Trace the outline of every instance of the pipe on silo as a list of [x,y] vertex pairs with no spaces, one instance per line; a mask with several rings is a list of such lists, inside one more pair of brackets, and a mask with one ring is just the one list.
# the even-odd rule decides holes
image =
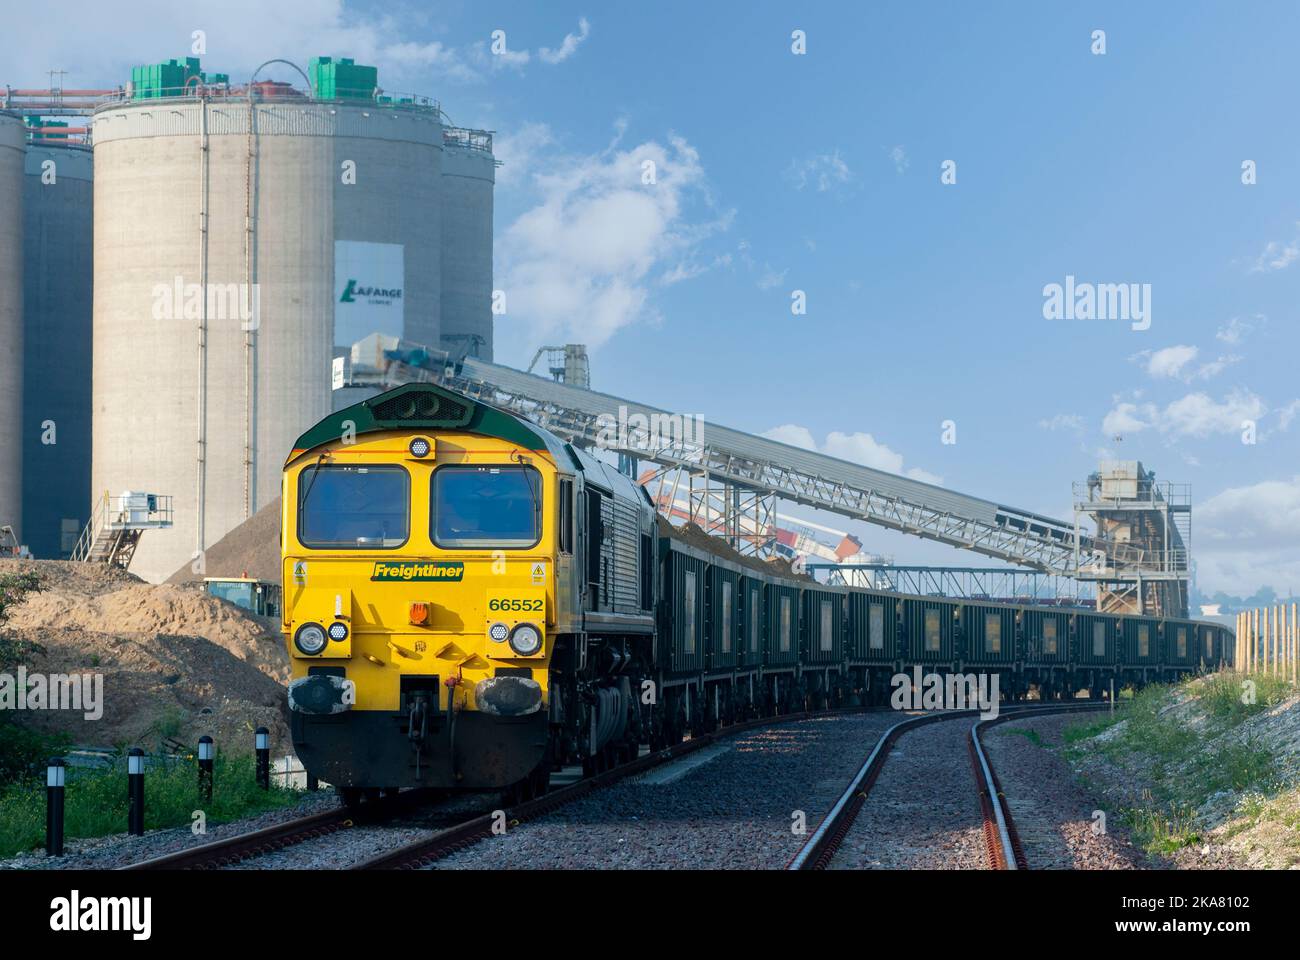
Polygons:
[[207,98],[202,98],[200,112],[199,215],[200,244],[199,253],[199,280],[202,296],[197,336],[198,353],[196,426],[197,436],[196,463],[195,558],[200,557],[205,550],[206,474],[207,353],[208,233],[209,166],[208,105]]

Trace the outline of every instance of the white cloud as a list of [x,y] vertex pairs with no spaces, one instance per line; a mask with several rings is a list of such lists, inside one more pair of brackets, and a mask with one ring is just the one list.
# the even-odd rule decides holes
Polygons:
[[903,456],[876,440],[871,434],[862,432],[846,433],[834,431],[828,434],[824,443],[818,445],[809,429],[800,425],[785,424],[763,432],[764,437],[880,470],[937,485],[943,484],[942,477],[919,468],[905,468]]
[[1102,424],[1103,432],[1110,435],[1140,432],[1151,425],[1147,418],[1154,414],[1154,410],[1150,404],[1146,404],[1141,407],[1133,403],[1123,402],[1118,404],[1104,416]]
[[[520,152],[529,156],[533,168],[521,174],[535,202],[501,233],[497,253],[497,286],[507,294],[507,314],[498,317],[498,342],[518,342],[521,356],[540,344],[560,338],[598,347],[623,326],[657,317],[648,299],[651,284],[684,280],[693,256],[709,236],[730,226],[729,213],[702,221],[693,220],[688,211],[697,200],[708,206],[704,169],[697,152],[683,137],[669,136],[666,143],[648,141],[627,149],[609,149],[594,155],[566,156],[550,149],[550,138],[536,132]],[[653,163],[656,183],[642,183],[646,163]]]
[[1212,379],[1228,367],[1240,361],[1240,356],[1226,355],[1198,365],[1193,364],[1199,354],[1199,349],[1191,345],[1177,345],[1155,350],[1142,350],[1129,359],[1142,362],[1148,375],[1157,379],[1179,379],[1187,382]]
[[789,270],[784,270],[778,271],[769,264],[765,263],[760,276],[757,282],[759,289],[766,290],[773,289],[779,286],[783,283]]
[[905,148],[901,145],[896,145],[889,151],[889,155],[894,164],[897,174],[903,174],[910,165],[910,161],[906,153]]
[[1269,411],[1263,400],[1248,390],[1236,389],[1219,401],[1202,392],[1189,393],[1161,408],[1151,403],[1117,402],[1103,419],[1102,430],[1109,434],[1136,433],[1151,427],[1173,438],[1190,437],[1203,438],[1216,434],[1240,433],[1244,420],[1258,421]]
[[1077,433],[1082,432],[1085,428],[1085,422],[1083,417],[1077,414],[1056,414],[1052,418],[1039,421],[1039,427],[1050,431],[1065,430]]
[[1200,588],[1206,592],[1221,590],[1246,597],[1265,584],[1284,594],[1300,586],[1300,475],[1286,480],[1266,481],[1247,486],[1226,489],[1197,507],[1194,542]]
[[555,140],[549,126],[543,123],[527,122],[509,132],[495,134],[493,140],[493,151],[496,158],[501,164],[496,173],[496,184],[499,191],[519,186],[535,173],[536,159],[555,146]]
[[796,190],[802,191],[811,184],[819,192],[826,192],[847,184],[853,180],[853,174],[837,149],[831,153],[812,156],[802,161],[792,161],[785,178],[790,181]]
[[1252,320],[1244,320],[1239,317],[1234,317],[1225,325],[1216,331],[1216,339],[1231,345],[1236,345],[1240,343],[1256,329],[1266,324],[1266,316],[1257,313]]
[[1277,410],[1278,416],[1278,427],[1283,431],[1288,430],[1297,413],[1300,412],[1300,399],[1295,399],[1283,407]]
[[1205,437],[1218,433],[1236,433],[1241,431],[1244,420],[1257,420],[1267,412],[1267,408],[1259,397],[1246,390],[1235,390],[1219,402],[1200,392],[1189,394],[1167,405],[1154,424],[1162,431],[1177,436]]
[[1198,347],[1187,345],[1177,345],[1150,352],[1147,357],[1147,371],[1149,375],[1158,378],[1167,378],[1179,376],[1185,367],[1195,359],[1198,353]]
[[1289,241],[1271,241],[1266,244],[1263,250],[1257,257],[1251,269],[1252,272],[1271,272],[1287,268],[1300,257],[1300,236]]
[[516,35],[510,31],[506,31],[504,49],[494,38],[491,42],[479,41],[471,46],[472,60],[481,66],[495,68],[511,68],[521,70],[535,60],[550,65],[557,65],[571,58],[590,34],[590,24],[583,16],[579,19],[578,33],[567,33],[557,48],[539,47],[535,55],[526,47],[515,48],[511,45]]
[[554,50],[544,47],[539,49],[538,56],[543,62],[554,65],[570,58],[577,50],[581,43],[588,38],[590,30],[589,23],[585,17],[581,17],[578,24],[579,30],[578,34],[570,33],[566,34],[560,46]]

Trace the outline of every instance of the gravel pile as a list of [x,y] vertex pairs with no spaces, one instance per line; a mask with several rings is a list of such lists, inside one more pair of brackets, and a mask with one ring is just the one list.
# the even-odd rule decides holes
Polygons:
[[526,823],[434,863],[434,869],[783,869],[807,838],[793,832],[795,811],[803,811],[809,835],[836,801],[884,729],[898,720],[894,713],[837,715],[755,729],[719,741],[728,747],[678,777],[625,780],[580,799],[539,820]]
[[[989,761],[994,766],[1031,869],[1137,869],[1164,866],[1147,860],[1131,843],[1115,809],[1110,810],[1084,790],[1058,750],[1065,727],[1081,722],[1077,716],[1060,715],[1010,720],[989,729],[981,736]],[[1105,832],[1094,832],[1094,810],[1106,813]]]
[[184,565],[168,578],[168,583],[202,582],[203,577],[248,577],[276,583],[281,583],[280,523],[281,519],[281,499],[278,497],[204,551],[204,572],[198,575],[194,572],[190,563]]
[[289,660],[276,622],[252,615],[193,586],[151,585],[109,564],[0,560],[0,573],[35,572],[41,585],[10,613],[5,633],[35,646],[23,664],[31,674],[102,674],[102,717],[87,719],[83,710],[29,710],[19,719],[34,728],[67,733],[75,744],[97,746],[138,745],[153,751],[168,738],[192,745],[203,734],[214,736],[220,749],[247,751],[256,726],[269,727],[274,752],[287,754],[291,748],[285,712]]
[[925,725],[904,734],[894,745],[877,780],[831,864],[831,869],[988,869],[983,836],[983,819],[967,746],[972,720],[962,718]]

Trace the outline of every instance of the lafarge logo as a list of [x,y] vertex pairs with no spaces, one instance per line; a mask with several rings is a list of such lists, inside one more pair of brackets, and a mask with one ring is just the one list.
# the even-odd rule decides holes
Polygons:
[[393,288],[370,286],[360,286],[356,279],[349,279],[339,301],[345,303],[354,303],[359,299],[370,303],[385,304],[401,299],[403,290],[399,287]]
[[101,932],[130,931],[134,940],[148,940],[151,935],[151,897],[82,897],[75,888],[68,897],[56,897],[51,902],[50,929],[56,932]]

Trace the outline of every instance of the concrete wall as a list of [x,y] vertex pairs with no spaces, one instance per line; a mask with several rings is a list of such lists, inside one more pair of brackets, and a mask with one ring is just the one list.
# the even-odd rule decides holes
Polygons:
[[25,131],[22,122],[12,115],[0,114],[0,449],[5,453],[0,459],[0,525],[10,525],[22,537],[21,504],[22,471],[23,309],[23,169],[25,149]]
[[30,145],[26,152],[24,196],[24,387],[22,512],[24,539],[37,558],[56,559],[67,557],[72,544],[65,542],[64,526],[78,534],[87,522],[90,502],[91,438],[92,242],[92,157],[88,148]]
[[[280,468],[296,437],[331,410],[330,371],[335,333],[334,240],[404,244],[405,263],[404,313],[409,337],[437,338],[441,277],[421,265],[438,261],[441,128],[432,113],[309,103],[258,104],[253,115],[253,163],[249,164],[250,107],[245,102],[116,104],[95,113],[95,225],[93,491],[144,490],[174,497],[175,527],[143,536],[131,570],[153,581],[166,576],[280,494]],[[249,333],[240,317],[209,316],[203,345],[196,311],[155,311],[157,295],[180,280],[185,284],[256,284],[260,300],[259,327]],[[344,162],[355,171],[356,184],[343,184]],[[245,233],[246,206],[254,211],[252,238]],[[209,150],[200,149],[205,122]]]
[[458,357],[465,350],[465,335],[482,338],[481,345],[471,349],[469,354],[491,362],[493,355],[493,320],[491,309],[493,282],[493,198],[495,175],[495,162],[492,154],[484,151],[448,145],[443,156],[442,227],[442,347]]

